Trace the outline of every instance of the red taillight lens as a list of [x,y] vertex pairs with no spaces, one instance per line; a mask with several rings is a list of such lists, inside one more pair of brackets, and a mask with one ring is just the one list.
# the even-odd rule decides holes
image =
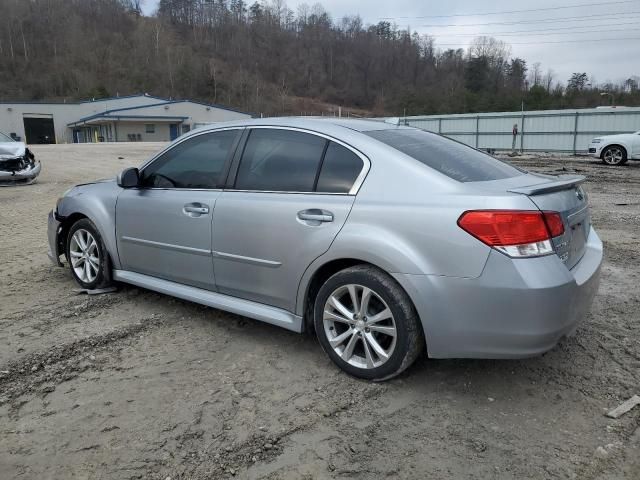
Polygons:
[[564,229],[560,215],[554,212],[526,211],[502,210],[484,210],[482,211],[468,211],[462,214],[458,221],[460,227],[489,246],[496,247],[531,244],[542,242],[560,234]]
[[553,238],[562,235],[564,232],[564,226],[562,218],[560,214],[556,212],[543,211],[544,218],[550,233],[551,238]]
[[458,221],[460,227],[489,246],[507,246],[534,243],[549,239],[549,234],[542,213],[534,211],[494,211],[469,211],[464,213]]

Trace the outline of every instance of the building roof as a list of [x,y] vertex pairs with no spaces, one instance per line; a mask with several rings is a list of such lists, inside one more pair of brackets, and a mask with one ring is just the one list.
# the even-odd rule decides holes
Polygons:
[[139,120],[153,120],[159,122],[181,122],[188,119],[188,117],[181,116],[135,115],[114,115],[96,114],[71,123],[67,124],[68,127],[73,127],[88,124],[98,123],[102,121]]
[[158,100],[158,103],[132,107],[124,107],[124,109],[140,108],[163,104],[180,103],[187,102],[243,114],[252,115],[251,113],[243,111],[222,105],[213,103],[207,103],[199,101],[186,99],[175,99],[167,98],[151,95],[145,93],[143,94],[138,94],[112,97],[69,102],[65,101],[0,101],[0,104],[30,104],[53,105],[80,105],[90,103],[106,102],[123,99],[144,97]]

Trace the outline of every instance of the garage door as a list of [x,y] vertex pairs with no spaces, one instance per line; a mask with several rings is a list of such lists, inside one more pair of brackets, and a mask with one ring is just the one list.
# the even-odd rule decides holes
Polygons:
[[49,144],[56,143],[55,138],[55,131],[53,117],[50,115],[24,115],[24,126],[26,139],[26,143],[31,144]]

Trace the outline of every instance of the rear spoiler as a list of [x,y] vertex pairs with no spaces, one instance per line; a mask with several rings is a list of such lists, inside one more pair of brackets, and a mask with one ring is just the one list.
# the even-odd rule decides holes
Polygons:
[[580,175],[563,175],[556,177],[558,179],[547,182],[533,185],[514,188],[507,190],[510,192],[532,196],[573,188],[586,181],[586,176]]

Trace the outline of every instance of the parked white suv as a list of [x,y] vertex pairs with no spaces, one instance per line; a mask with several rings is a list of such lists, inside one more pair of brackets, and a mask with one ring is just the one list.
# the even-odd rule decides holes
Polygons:
[[589,145],[588,152],[590,156],[600,158],[605,163],[611,165],[623,165],[629,160],[640,160],[640,131],[627,134],[610,135],[594,138]]

